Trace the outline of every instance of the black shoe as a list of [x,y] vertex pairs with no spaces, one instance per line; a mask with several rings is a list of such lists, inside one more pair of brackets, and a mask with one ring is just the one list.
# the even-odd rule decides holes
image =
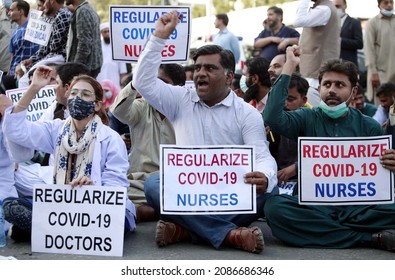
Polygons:
[[14,225],[10,228],[10,238],[14,240],[16,242],[30,242],[31,240],[31,236],[29,232],[25,231]]
[[385,230],[380,232],[372,234],[372,240],[373,242],[378,248],[393,252],[395,252],[395,230]]

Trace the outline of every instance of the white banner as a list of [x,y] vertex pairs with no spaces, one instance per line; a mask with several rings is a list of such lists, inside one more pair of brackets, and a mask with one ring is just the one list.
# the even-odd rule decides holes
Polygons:
[[168,39],[164,49],[161,53],[163,63],[188,62],[190,41],[191,19],[190,7],[153,6],[138,6],[110,5],[110,29],[113,60],[128,62],[137,62],[138,58],[142,51],[148,39],[154,30],[156,22],[161,15],[176,9],[178,12],[184,14],[182,19]]
[[32,241],[32,252],[58,253],[111,256],[123,256],[123,243],[125,218],[126,188],[120,187],[85,186],[72,188],[68,185],[36,185],[34,189],[33,202]]
[[248,172],[252,172],[255,165],[255,158],[254,147],[246,146],[187,146],[161,145],[160,174],[160,202],[162,214],[194,215],[201,214],[239,214],[256,213],[256,185],[246,185],[243,176]]
[[52,30],[52,19],[48,17],[42,16],[42,11],[31,9],[29,13],[29,17],[28,24],[26,30],[24,39],[29,41],[40,45],[47,46]]
[[332,205],[387,204],[394,203],[394,195],[393,174],[388,170],[383,168],[380,162],[380,156],[384,150],[389,149],[391,145],[391,135],[369,137],[335,138],[322,138],[300,137],[298,141],[299,179],[298,183],[299,199],[299,204]]
[[[55,90],[53,86],[46,86],[39,91],[29,105],[27,109],[27,114],[26,118],[31,121],[37,121],[48,107],[51,105],[56,98]],[[19,101],[28,88],[19,88],[15,89],[6,91],[6,95],[11,99],[14,105]]]

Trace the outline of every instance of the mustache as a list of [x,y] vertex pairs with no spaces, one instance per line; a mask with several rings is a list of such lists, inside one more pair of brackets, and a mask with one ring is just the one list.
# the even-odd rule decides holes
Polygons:
[[331,100],[335,100],[340,102],[341,100],[339,97],[335,96],[329,96],[327,97],[326,97],[324,101],[326,102],[327,101]]

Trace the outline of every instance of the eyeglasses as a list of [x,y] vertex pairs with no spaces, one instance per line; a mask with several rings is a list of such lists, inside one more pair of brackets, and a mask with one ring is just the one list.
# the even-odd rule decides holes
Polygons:
[[92,97],[90,96],[94,96],[94,93],[88,90],[83,89],[85,90],[72,89],[70,92],[70,96],[74,98],[74,97],[78,95],[84,100],[88,100]]

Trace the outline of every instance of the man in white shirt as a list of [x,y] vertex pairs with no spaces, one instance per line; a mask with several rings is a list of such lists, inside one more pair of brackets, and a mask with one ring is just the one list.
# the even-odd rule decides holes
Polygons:
[[318,81],[318,71],[322,63],[323,62],[329,59],[337,59],[340,55],[340,20],[335,7],[331,0],[313,0],[314,4],[312,8],[309,7],[311,0],[300,0],[294,24],[295,27],[303,27],[301,38],[299,44],[301,51],[300,72],[302,76],[308,80],[310,86],[317,89],[319,84]]
[[[257,214],[229,215],[162,215],[156,230],[156,242],[160,247],[180,241],[190,239],[194,242],[202,240],[210,243],[216,248],[227,245],[254,253],[260,253],[264,248],[263,236],[259,227],[247,228],[250,224],[262,215],[262,208],[269,194],[277,182],[276,174],[277,168],[274,158],[270,155],[262,118],[258,111],[238,97],[230,88],[234,76],[235,62],[234,57],[231,52],[217,45],[207,45],[198,49],[194,57],[195,65],[194,79],[196,91],[191,91],[185,88],[166,84],[157,78],[158,69],[161,62],[161,53],[169,36],[174,30],[179,21],[176,11],[162,15],[157,22],[155,30],[146,45],[140,57],[134,74],[133,83],[134,88],[155,108],[164,114],[174,126],[176,137],[176,144],[181,145],[251,145],[256,147],[256,162],[255,171],[244,174],[244,180],[245,184],[257,184]],[[147,184],[152,175],[145,184],[145,193],[148,203],[159,212],[159,184]],[[153,180],[160,180],[158,176]]]
[[103,63],[100,72],[97,77],[97,81],[101,82],[105,80],[111,80],[120,90],[121,79],[127,74],[127,70],[126,63],[114,61],[112,57],[112,50],[110,38],[109,27],[109,23],[105,22],[100,25],[100,30],[102,38],[101,44],[103,56]]

